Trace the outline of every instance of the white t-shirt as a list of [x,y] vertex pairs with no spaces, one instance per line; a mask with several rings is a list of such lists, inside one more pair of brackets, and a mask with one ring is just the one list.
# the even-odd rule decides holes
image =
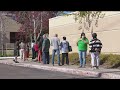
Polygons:
[[65,40],[64,39],[61,43],[61,49],[62,53],[68,53],[68,50],[69,42]]
[[20,44],[20,48],[23,49],[25,49],[25,45],[22,41]]
[[31,48],[33,48],[34,44],[35,43],[31,43]]

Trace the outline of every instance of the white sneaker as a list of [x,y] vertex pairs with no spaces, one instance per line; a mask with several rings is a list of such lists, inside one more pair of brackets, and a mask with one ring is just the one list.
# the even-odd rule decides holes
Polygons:
[[97,66],[96,69],[99,69],[99,66]]
[[94,66],[92,66],[92,70],[95,70],[97,68]]

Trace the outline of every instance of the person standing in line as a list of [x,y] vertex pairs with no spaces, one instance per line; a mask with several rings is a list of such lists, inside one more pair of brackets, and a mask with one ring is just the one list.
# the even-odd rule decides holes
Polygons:
[[15,42],[14,53],[15,58],[12,60],[16,63],[20,63],[17,61],[17,58],[19,54],[19,40],[18,40]]
[[41,35],[39,32],[38,37],[37,39],[39,48],[38,53],[38,61],[41,62],[42,62],[42,48],[43,38],[42,33]]
[[55,53],[57,52],[58,61],[58,65],[61,66],[60,63],[60,39],[58,38],[58,34],[54,34],[56,35],[51,39],[51,46],[53,47],[52,54],[52,63],[54,67],[54,61]]
[[25,42],[24,44],[23,39],[20,44],[20,59],[24,61],[25,61]]
[[32,54],[32,60],[35,59],[35,52],[34,47],[35,41],[33,39],[31,44]]
[[86,38],[85,33],[81,33],[81,37],[79,39],[77,43],[79,53],[80,67],[79,68],[83,67],[84,69],[86,62],[86,58],[87,46],[89,43],[88,39]]
[[38,51],[39,47],[37,41],[36,41],[34,45],[35,55],[35,61],[38,61]]
[[27,58],[29,58],[29,43],[27,43],[27,49],[26,47],[27,53]]
[[42,51],[43,63],[43,64],[47,64],[45,63],[49,64],[49,51],[50,45],[50,41],[47,37],[45,33],[43,36]]
[[68,56],[69,48],[68,50],[69,46],[69,42],[67,40],[66,42],[66,37],[63,37],[63,41],[60,43],[62,54],[62,65],[64,65],[64,60],[66,57],[66,64],[69,65],[69,60]]
[[91,64],[93,69],[99,69],[99,60],[100,60],[99,56],[101,52],[102,45],[101,41],[97,38],[97,34],[95,33],[92,34],[93,39],[91,40],[89,44],[91,56]]
[[20,40],[18,40],[17,45],[18,50],[17,51],[19,57],[20,55],[20,51],[19,53],[20,47]]
[[25,60],[28,60],[29,56],[29,46],[28,41],[25,46]]

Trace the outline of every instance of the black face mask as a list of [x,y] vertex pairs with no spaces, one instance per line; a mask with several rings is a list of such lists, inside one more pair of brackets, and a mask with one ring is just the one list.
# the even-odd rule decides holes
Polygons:
[[94,35],[93,39],[97,39],[96,35],[95,37]]
[[95,33],[92,34],[93,39],[96,38],[97,38],[97,34]]

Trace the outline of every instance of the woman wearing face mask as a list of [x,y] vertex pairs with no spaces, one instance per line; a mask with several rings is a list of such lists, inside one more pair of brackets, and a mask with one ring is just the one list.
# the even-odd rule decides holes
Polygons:
[[85,67],[86,59],[87,46],[89,43],[88,39],[86,38],[85,33],[81,33],[81,37],[79,39],[77,43],[79,53],[80,67],[81,69],[81,67]]

